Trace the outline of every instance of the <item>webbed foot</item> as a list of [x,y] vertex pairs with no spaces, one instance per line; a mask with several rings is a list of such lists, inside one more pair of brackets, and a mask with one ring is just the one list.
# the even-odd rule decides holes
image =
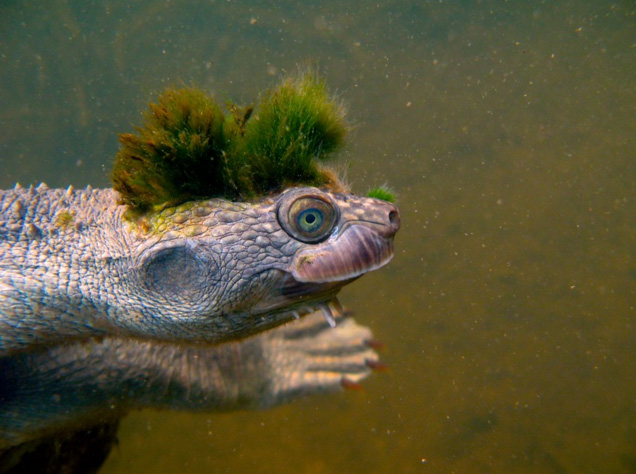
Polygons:
[[381,367],[377,354],[372,347],[373,341],[371,330],[358,324],[350,316],[338,319],[336,328],[331,327],[318,311],[292,323],[260,336],[264,360],[268,362],[269,380],[267,393],[259,400],[259,406],[268,406],[280,403],[299,396],[315,393],[332,391],[342,388],[354,388],[375,369]]

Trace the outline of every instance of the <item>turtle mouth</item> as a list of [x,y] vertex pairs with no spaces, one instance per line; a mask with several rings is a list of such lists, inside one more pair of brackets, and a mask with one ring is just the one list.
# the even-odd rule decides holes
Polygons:
[[294,309],[283,311],[287,315],[297,319],[313,313],[320,312],[330,327],[335,328],[337,324],[337,320],[346,314],[346,312],[337,297],[333,296],[329,301],[315,302],[303,304]]
[[349,281],[371,271],[378,269],[390,262],[393,256],[393,235],[387,236],[366,225],[351,225],[346,228],[333,240],[316,247],[310,247],[298,253],[291,264],[291,273],[298,282],[322,283],[340,281]]
[[342,306],[335,296],[341,288],[368,272],[375,270],[387,264],[393,258],[393,237],[396,226],[390,227],[366,222],[347,225],[325,242],[316,245],[308,246],[296,254],[288,268],[278,270],[281,275],[269,290],[269,294],[252,308],[253,313],[277,313],[286,318],[298,318],[307,314],[320,311],[331,327],[335,326],[336,318],[342,314]]
[[335,326],[335,319],[342,314],[342,307],[336,296],[339,290],[347,284],[356,279],[355,277],[345,280],[326,282],[298,282],[291,273],[281,272],[281,278],[275,286],[275,290],[270,292],[267,298],[263,299],[251,309],[253,314],[276,313],[282,314],[292,320],[320,310],[327,321],[331,326]]
[[335,296],[341,288],[359,278],[366,273],[386,265],[393,257],[393,235],[388,236],[367,225],[351,225],[341,231],[338,236],[319,245],[308,247],[297,254],[288,269],[280,272],[280,278],[270,290],[268,297],[263,299],[252,309],[257,313],[275,312],[290,317],[298,318],[307,314],[320,311],[331,327],[335,326],[336,318],[342,314],[342,306]]

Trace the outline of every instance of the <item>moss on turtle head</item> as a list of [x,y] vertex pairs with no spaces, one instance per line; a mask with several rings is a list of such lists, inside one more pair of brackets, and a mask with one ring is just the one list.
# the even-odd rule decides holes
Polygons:
[[314,76],[308,74],[285,80],[279,87],[266,94],[259,104],[257,117],[245,126],[245,152],[249,160],[252,181],[257,193],[262,193],[268,190],[295,184],[322,185],[325,179],[317,163],[343,147],[347,128],[345,124],[343,107],[329,96],[324,83],[316,80]]
[[122,201],[134,209],[145,210],[164,203],[181,202],[186,200],[209,195],[226,194],[227,182],[225,175],[224,156],[232,141],[225,133],[225,115],[215,101],[197,89],[169,89],[160,96],[157,103],[150,105],[150,110],[145,114],[143,126],[137,127],[135,133],[121,134],[119,138],[122,146],[117,155],[112,173],[113,186],[120,193]]
[[229,199],[245,199],[278,191],[290,185],[338,185],[338,178],[318,163],[343,147],[346,130],[342,106],[329,97],[325,85],[312,75],[306,74],[285,80],[281,85],[264,96],[253,115],[252,108],[228,104],[229,115],[209,96],[196,88],[170,89],[163,93],[144,116],[144,124],[133,133],[119,135],[121,146],[116,158],[112,174],[114,188],[120,193],[121,201],[136,213],[195,199],[218,197]]
[[372,189],[367,192],[367,197],[375,198],[378,199],[393,203],[395,203],[395,195],[393,191],[386,185],[382,185]]

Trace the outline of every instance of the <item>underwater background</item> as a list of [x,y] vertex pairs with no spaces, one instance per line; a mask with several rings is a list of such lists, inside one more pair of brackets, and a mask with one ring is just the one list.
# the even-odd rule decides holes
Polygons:
[[117,133],[130,131],[150,102],[167,86],[197,85],[221,99],[248,104],[299,66],[314,66],[346,106],[353,130],[341,161],[354,190],[359,193],[386,182],[397,192],[402,220],[394,261],[385,269],[362,278],[342,292],[341,300],[386,346],[381,359],[391,368],[364,381],[364,390],[308,398],[270,410],[222,414],[140,411],[126,417],[102,473],[157,472],[275,472],[636,473],[636,4],[632,1],[358,1],[29,1],[0,3],[0,187],[44,181],[51,186],[109,186],[109,171],[118,148]]

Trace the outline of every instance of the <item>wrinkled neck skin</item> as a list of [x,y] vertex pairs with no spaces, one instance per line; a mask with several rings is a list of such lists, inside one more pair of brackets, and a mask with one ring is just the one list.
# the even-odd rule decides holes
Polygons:
[[[50,189],[43,185],[28,189],[17,187],[0,195],[0,357],[75,340],[113,335],[155,340],[212,343],[241,339],[312,311],[317,305],[325,308],[342,286],[363,274],[387,263],[392,255],[392,239],[399,225],[397,209],[391,204],[373,199],[329,193],[312,188],[294,188],[274,197],[247,204],[216,199],[186,203],[134,221],[125,217],[126,209],[118,204],[118,194],[110,189]],[[335,220],[325,235],[300,239],[290,228],[288,209],[296,202],[310,196],[332,206]]]

